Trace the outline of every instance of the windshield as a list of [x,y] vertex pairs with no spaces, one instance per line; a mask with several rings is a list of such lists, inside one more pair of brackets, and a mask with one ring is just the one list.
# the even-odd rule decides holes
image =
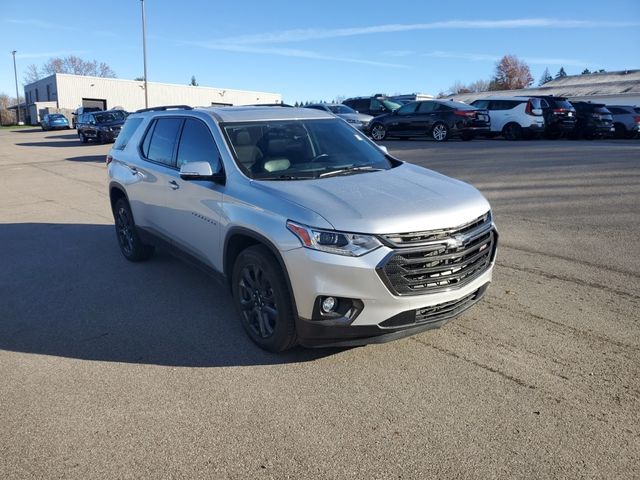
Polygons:
[[380,100],[384,105],[385,107],[391,111],[394,111],[401,107],[401,104],[393,101],[387,100]]
[[290,180],[316,178],[332,174],[352,174],[381,169],[388,169],[392,167],[392,163],[378,147],[341,119],[319,119],[317,120],[290,120],[240,123],[227,124],[223,126],[228,142],[232,146],[237,164],[246,175],[254,179]]
[[556,106],[555,108],[561,108],[570,110],[574,110],[574,109],[573,105],[566,100],[557,100],[556,98],[555,102]]
[[51,114],[50,116],[49,114],[49,119],[64,119],[65,117],[61,114]]
[[327,107],[329,108],[329,109],[332,113],[337,114],[354,114],[357,112],[356,111],[349,107],[344,105],[332,105]]
[[112,122],[123,121],[126,119],[126,115],[124,111],[114,111],[112,112],[107,112],[95,115],[96,121],[98,123],[108,123]]

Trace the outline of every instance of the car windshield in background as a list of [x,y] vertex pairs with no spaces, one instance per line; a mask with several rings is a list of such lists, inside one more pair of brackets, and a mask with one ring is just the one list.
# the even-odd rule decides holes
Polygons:
[[53,119],[63,119],[65,118],[64,115],[60,114],[52,114],[48,116],[50,117],[48,118]]
[[572,110],[574,109],[573,105],[566,100],[555,100],[556,106],[556,108],[570,109]]
[[347,106],[343,105],[331,105],[333,106],[328,106],[329,109],[332,113],[337,114],[356,114],[355,110],[354,110]]
[[126,120],[126,114],[122,111],[116,111],[112,112],[107,112],[95,115],[96,121],[98,123],[108,123],[122,121]]
[[361,173],[392,168],[393,164],[379,148],[342,120],[334,119],[317,120],[275,121],[225,124],[223,127],[228,140],[234,151],[237,164],[246,175],[254,179],[277,180],[295,180]]
[[401,107],[403,105],[394,101],[386,100],[381,100],[381,103],[383,103],[385,107],[392,111],[394,111]]

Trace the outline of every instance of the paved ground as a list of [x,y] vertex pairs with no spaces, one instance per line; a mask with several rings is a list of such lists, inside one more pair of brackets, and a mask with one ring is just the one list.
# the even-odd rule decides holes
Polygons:
[[278,356],[261,352],[250,343],[235,320],[230,300],[217,283],[196,269],[164,254],[140,266],[125,262],[117,249],[105,189],[104,145],[80,145],[73,132],[43,133],[36,130],[0,131],[0,479],[33,478],[640,478],[640,141],[557,142],[453,141],[442,145],[429,142],[387,142],[391,152],[402,158],[472,182],[490,198],[502,238],[494,283],[484,301],[445,328],[392,343],[352,349],[298,350]]

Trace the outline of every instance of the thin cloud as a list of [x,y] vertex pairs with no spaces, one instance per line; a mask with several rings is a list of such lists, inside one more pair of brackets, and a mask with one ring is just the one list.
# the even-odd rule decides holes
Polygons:
[[219,43],[179,41],[178,45],[189,45],[214,50],[231,52],[261,54],[300,58],[347,63],[359,64],[380,67],[405,68],[410,68],[406,65],[362,59],[357,58],[343,57],[328,55],[306,50],[283,48],[260,47],[249,45],[236,45]]
[[[431,52],[425,53],[422,56],[434,58],[453,59],[473,61],[498,62],[502,57],[502,55],[490,54],[469,53],[438,51]],[[525,57],[527,56],[521,58],[527,63],[535,65],[551,65],[572,66],[581,67],[589,64],[587,62],[579,59],[540,57]]]
[[453,20],[427,23],[407,24],[387,24],[370,26],[332,29],[297,29],[229,37],[218,41],[226,44],[241,45],[276,43],[284,43],[344,37],[423,30],[448,29],[506,29],[529,28],[602,28],[613,27],[617,28],[636,27],[640,26],[639,22],[600,22],[585,20],[567,20],[543,18],[526,18],[522,19],[500,20]]
[[22,26],[32,27],[38,29],[45,29],[69,32],[85,32],[91,35],[101,37],[117,37],[116,33],[111,31],[101,30],[82,29],[75,27],[68,26],[57,23],[36,19],[14,19],[6,19],[6,22]]

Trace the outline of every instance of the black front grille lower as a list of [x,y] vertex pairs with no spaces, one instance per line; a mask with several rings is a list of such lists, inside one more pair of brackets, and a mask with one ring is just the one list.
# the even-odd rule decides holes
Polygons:
[[[392,293],[399,295],[415,295],[461,287],[485,272],[490,266],[496,246],[497,235],[491,224],[490,217],[481,219],[454,230],[433,232],[422,232],[417,241],[418,234],[388,236],[384,238],[404,239],[403,245],[412,245],[422,240],[423,245],[410,248],[397,248],[378,268],[379,274]],[[401,242],[393,242],[397,245]]]
[[388,328],[393,327],[404,327],[408,326],[439,322],[453,319],[466,310],[479,300],[483,295],[488,287],[485,283],[481,288],[462,298],[452,301],[401,313],[381,323],[380,326]]

